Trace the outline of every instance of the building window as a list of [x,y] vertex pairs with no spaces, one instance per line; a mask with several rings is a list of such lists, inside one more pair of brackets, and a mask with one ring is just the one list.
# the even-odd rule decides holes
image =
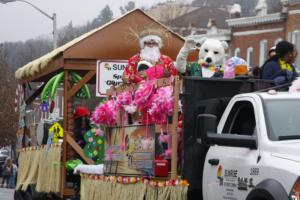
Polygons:
[[291,38],[291,42],[296,45],[297,43],[296,44],[297,40],[298,34],[300,31],[298,30],[296,30],[292,32]]
[[264,63],[267,57],[268,45],[268,44],[267,40],[263,40],[261,41],[260,42],[260,51],[259,62],[259,66],[262,66]]
[[292,42],[292,33],[290,32],[288,32],[287,39],[288,42]]
[[240,57],[240,48],[236,48],[234,51],[234,56],[236,57]]
[[247,62],[250,68],[254,67],[253,66],[253,47],[248,47],[247,50]]
[[284,40],[281,38],[277,38],[274,43],[274,45],[276,45],[280,42]]
[[[292,37],[292,42],[295,46],[298,51],[300,50],[300,31],[298,30],[294,31],[293,30]],[[298,55],[296,60],[294,64],[295,64],[295,66],[299,71],[300,67],[300,55]]]

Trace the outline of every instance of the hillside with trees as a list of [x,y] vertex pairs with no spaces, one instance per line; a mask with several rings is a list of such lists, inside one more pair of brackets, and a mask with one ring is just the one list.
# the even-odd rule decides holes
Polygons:
[[10,144],[13,144],[16,138],[16,136],[18,125],[18,116],[14,109],[15,109],[14,100],[15,99],[16,81],[14,77],[14,73],[12,69],[9,68],[1,56],[0,58],[0,100],[1,104],[0,113],[0,128],[1,126],[0,136],[1,140],[0,141],[0,147],[6,146]]

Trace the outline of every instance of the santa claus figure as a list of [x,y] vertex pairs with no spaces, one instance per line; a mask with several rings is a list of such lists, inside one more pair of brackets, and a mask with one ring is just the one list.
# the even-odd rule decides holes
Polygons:
[[139,43],[141,48],[140,52],[133,56],[128,60],[128,64],[124,71],[123,75],[123,79],[124,83],[137,83],[143,80],[151,80],[166,77],[177,74],[177,71],[175,67],[171,58],[165,55],[161,54],[160,50],[163,46],[163,42],[161,36],[156,32],[158,31],[153,31],[148,29],[144,31],[139,34]]

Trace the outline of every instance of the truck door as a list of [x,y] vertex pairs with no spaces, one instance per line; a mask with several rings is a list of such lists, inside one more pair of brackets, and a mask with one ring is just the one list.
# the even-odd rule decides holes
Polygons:
[[[206,157],[203,179],[203,194],[205,200],[219,200],[223,199],[230,200],[237,200],[239,199],[244,200],[251,189],[254,187],[255,181],[253,174],[258,173],[257,163],[258,155],[258,150],[241,147],[237,147],[219,146],[215,145],[211,146]],[[219,133],[227,135],[231,134],[248,135],[257,135],[257,120],[255,116],[254,100],[248,98],[237,101],[225,110],[225,115],[228,114],[224,121],[224,116],[221,120],[218,129]]]

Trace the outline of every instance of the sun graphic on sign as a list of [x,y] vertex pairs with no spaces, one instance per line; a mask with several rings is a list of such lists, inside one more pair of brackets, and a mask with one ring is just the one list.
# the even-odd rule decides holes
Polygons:
[[107,63],[105,63],[104,66],[105,69],[110,70],[111,70],[111,68],[109,64]]

